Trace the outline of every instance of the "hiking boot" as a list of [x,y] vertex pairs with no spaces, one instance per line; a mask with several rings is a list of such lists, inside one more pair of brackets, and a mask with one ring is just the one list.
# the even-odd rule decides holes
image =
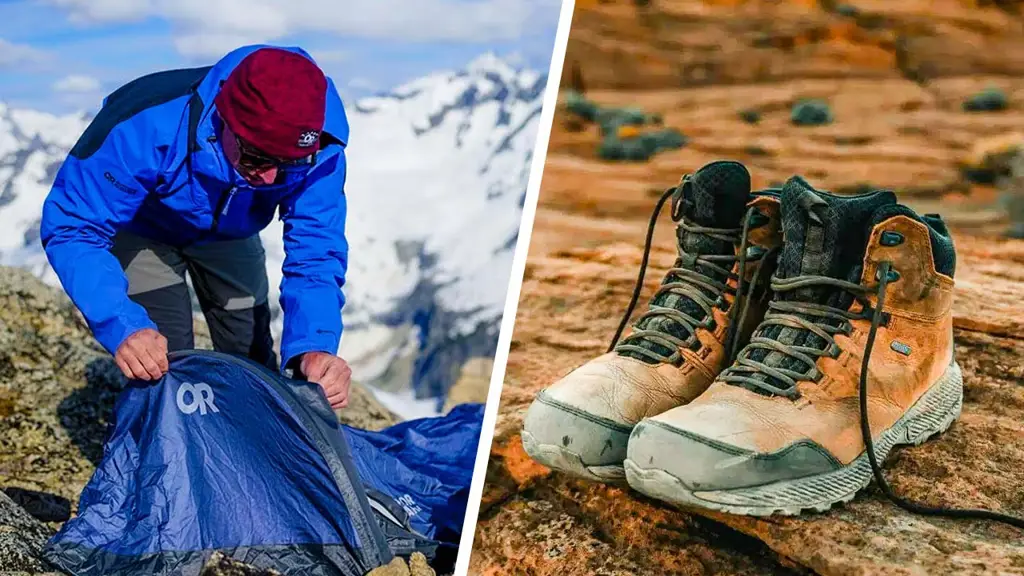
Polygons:
[[781,197],[784,245],[771,286],[774,294],[769,311],[733,364],[724,370],[704,394],[692,402],[640,422],[631,433],[625,467],[629,484],[640,492],[671,503],[745,515],[798,514],[805,509],[824,511],[835,503],[849,501],[877,475],[882,478],[877,464],[870,461],[863,432],[867,430],[879,462],[898,444],[918,444],[949,427],[959,415],[962,403],[961,371],[954,359],[952,316],[955,252],[945,225],[937,215],[920,216],[898,202],[889,190],[843,197],[816,191],[797,176],[785,184]]
[[[677,259],[644,313],[620,342],[617,334],[608,352],[590,361],[539,393],[526,414],[522,436],[524,448],[530,457],[548,467],[598,481],[623,482],[627,440],[634,424],[644,418],[690,401],[704,391],[725,365],[729,342],[743,342],[762,317],[768,300],[764,293],[781,240],[778,192],[751,193],[750,175],[741,163],[722,161],[704,167],[662,196],[652,218],[638,284],[619,331],[623,330],[640,292],[654,225],[662,205],[671,196],[672,216],[677,225]],[[739,317],[743,304],[747,304],[745,330]]]

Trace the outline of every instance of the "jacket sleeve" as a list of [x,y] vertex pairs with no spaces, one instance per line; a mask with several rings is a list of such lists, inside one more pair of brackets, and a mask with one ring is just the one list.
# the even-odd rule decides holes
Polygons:
[[347,270],[348,246],[345,234],[346,202],[344,191],[346,172],[344,150],[340,149],[334,159],[333,168],[300,192],[282,202],[280,211],[283,222],[283,242],[285,254],[280,291],[280,301],[283,313],[282,354],[281,370],[292,368],[291,362],[305,352],[318,351],[337,354],[342,331],[341,311],[345,302],[342,290]]
[[[102,128],[95,124],[88,128],[58,171],[52,188],[44,202],[40,228],[40,238],[49,262],[67,294],[82,313],[97,340],[112,355],[128,335],[144,328],[157,328],[144,309],[129,299],[127,278],[116,257],[109,252],[114,234],[120,226],[131,220],[155,182],[158,148],[141,140],[139,126],[131,124],[139,119],[113,126],[106,134],[96,135]],[[97,145],[97,138],[104,139]]]

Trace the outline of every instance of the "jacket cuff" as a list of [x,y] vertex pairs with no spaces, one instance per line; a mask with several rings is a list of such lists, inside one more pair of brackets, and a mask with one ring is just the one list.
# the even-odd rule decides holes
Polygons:
[[133,334],[141,330],[148,328],[158,330],[158,326],[147,317],[131,323],[126,323],[120,320],[115,321],[106,326],[93,327],[93,333],[99,343],[112,355],[116,355],[117,350],[124,341]]
[[321,334],[319,338],[307,339],[292,343],[282,344],[281,350],[282,360],[280,367],[281,374],[288,376],[286,371],[291,370],[297,373],[298,369],[298,361],[302,354],[309,352],[321,352],[336,355],[339,348],[340,338],[330,334]]

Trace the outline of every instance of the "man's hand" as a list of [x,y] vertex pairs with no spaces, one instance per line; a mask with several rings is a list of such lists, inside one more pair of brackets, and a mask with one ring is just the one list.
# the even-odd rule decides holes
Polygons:
[[132,334],[122,342],[115,354],[115,361],[126,377],[130,379],[147,380],[156,380],[162,377],[168,370],[168,352],[167,339],[154,329],[146,328]]
[[339,357],[325,352],[308,352],[302,355],[299,369],[308,381],[319,384],[323,389],[332,408],[337,409],[346,407],[348,403],[349,391],[351,376],[351,370],[347,363]]

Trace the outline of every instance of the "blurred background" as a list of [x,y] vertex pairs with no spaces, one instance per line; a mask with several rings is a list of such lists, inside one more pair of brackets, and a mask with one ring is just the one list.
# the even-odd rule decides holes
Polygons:
[[[552,139],[544,200],[569,199],[558,183],[564,171],[580,172],[565,157],[618,161],[614,170],[599,162],[592,169],[604,179],[601,211],[636,197],[627,193],[630,180],[661,189],[679,179],[679,173],[719,157],[737,158],[751,167],[755,187],[769,186],[800,173],[816,185],[839,193],[885,187],[924,209],[937,202],[959,223],[1011,227],[1011,220],[1024,221],[1024,208],[1014,202],[1013,160],[1024,143],[1024,43],[1020,3],[966,0],[914,1],[755,1],[579,0],[560,89],[564,113]],[[637,136],[667,130],[677,134],[631,145]]]
[[[341,353],[352,365],[355,379],[371,388],[386,406],[405,418],[441,412],[453,383],[467,370],[477,379],[475,397],[485,396],[519,223],[561,1],[557,0],[430,0],[426,1],[232,0],[0,0],[0,265],[24,268],[50,285],[57,286],[38,241],[40,208],[58,167],[106,95],[137,76],[163,69],[210,64],[237,46],[254,43],[299,46],[309,51],[341,91],[351,126],[347,190],[350,259]],[[281,320],[276,303],[283,251],[279,221],[264,232],[278,334]]]
[[[577,0],[501,401],[471,564],[470,574],[586,575],[679,574],[992,574],[1021,572],[1020,532],[997,525],[939,520],[910,515],[890,504],[873,485],[850,504],[820,515],[762,519],[673,510],[625,489],[574,480],[530,461],[521,447],[523,414],[537,392],[584,362],[604,352],[629,301],[639,269],[647,226],[657,199],[686,173],[718,159],[740,160],[750,169],[755,187],[774,186],[799,173],[815,187],[842,194],[887,187],[919,213],[940,213],[951,227],[958,258],[954,318],[957,355],[965,375],[965,404],[962,419],[942,437],[890,456],[885,473],[898,494],[934,505],[982,507],[1024,513],[1024,439],[1019,424],[1024,418],[1024,250],[1024,167],[1024,18],[1020,1],[964,0]],[[673,224],[662,211],[640,302],[646,303],[676,257]]]

